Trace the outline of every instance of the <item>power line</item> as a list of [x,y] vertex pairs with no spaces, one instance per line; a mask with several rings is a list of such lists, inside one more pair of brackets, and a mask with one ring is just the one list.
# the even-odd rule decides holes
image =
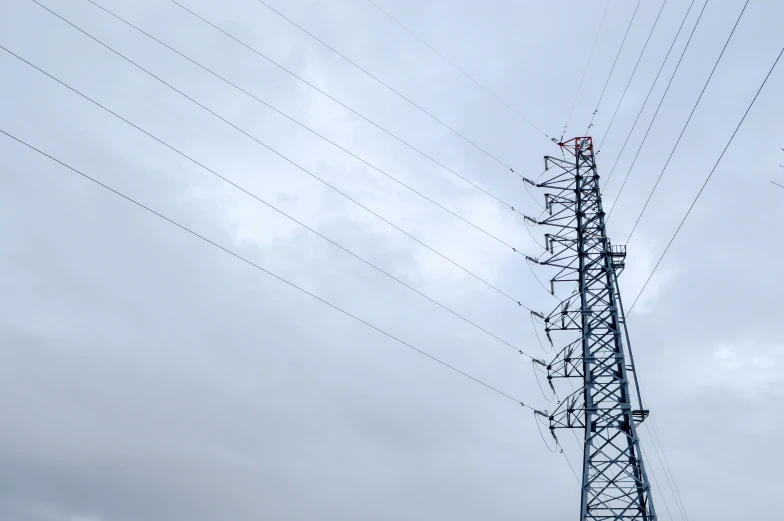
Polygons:
[[[676,499],[679,503],[686,519],[688,521],[688,515],[686,515],[685,505],[683,503],[674,474],[670,466],[664,445],[659,437],[655,422],[651,417],[651,427],[658,443],[667,468],[666,472],[669,472],[674,488]],[[646,424],[646,431],[648,428]]]
[[[651,441],[655,450],[658,441],[660,453],[664,458],[665,469],[663,469],[665,478],[672,481],[672,487],[674,487],[673,495],[674,495],[676,504],[681,512],[682,517],[687,521],[689,518],[678,487],[678,484],[675,480],[675,474],[670,466],[669,460],[667,457],[667,452],[660,438],[656,425],[656,419],[651,415],[645,422],[645,430],[652,436]],[[651,399],[650,398],[651,395],[646,388],[644,393],[648,398],[646,400],[650,406]],[[643,386],[642,382],[639,383],[641,390]],[[652,426],[648,429],[648,421]],[[656,440],[652,439],[655,434]],[[651,435],[651,428],[653,433]],[[661,457],[659,461],[661,464]]]
[[319,232],[315,229],[305,224],[241,186],[159,138],[81,92],[4,47],[0,45],[1,49],[98,107],[110,114],[206,171],[276,212],[304,228],[348,254],[436,305],[474,327],[516,351],[520,354],[534,360],[534,357],[523,351],[518,347],[505,340],[410,285]]
[[569,466],[569,467],[577,481],[581,486],[582,482],[578,476],[568,457],[565,453],[563,449],[564,448],[561,448],[560,452],[564,457],[564,458]]
[[34,151],[44,156],[99,186],[111,192],[142,209],[175,226],[197,238],[227,253],[253,267],[265,273],[341,313],[403,345],[455,372],[468,378],[490,390],[531,410],[536,410],[510,395],[466,373],[384,330],[357,316],[304,289],[233,251],[221,245],[185,226],[173,220],[132,198],[120,192],[28,143],[0,128],[1,133]]
[[596,108],[593,113],[588,127],[585,133],[586,136],[593,125],[594,118],[599,109],[600,105],[616,66],[618,60],[624,46],[630,30],[639,8],[640,4],[640,0],[638,0],[634,11],[627,28],[623,39],[617,53],[609,74],[602,91],[598,102]]
[[339,189],[282,154],[194,99],[159,77],[69,21],[40,3],[36,0],[31,0],[58,18],[79,31],[148,75],[203,109],[290,164],[376,217],[461,270],[518,305],[530,311],[531,309],[525,306],[521,302],[491,283],[480,277],[391,222]]
[[[617,204],[618,200],[635,165],[655,121],[677,73],[684,57],[689,47],[693,37],[698,27],[706,8],[710,0],[706,0],[692,30],[690,35],[673,72],[670,79],[643,138],[621,186],[611,209],[608,215],[608,220],[610,215]],[[605,182],[605,189],[607,185]]]
[[669,242],[635,300],[630,309],[630,313],[644,291],[673,242],[688,217],[712,176],[747,116],[772,73],[784,52],[784,47],[780,52],[741,119],[723,150],[717,161],[707,177]]
[[[679,494],[674,486],[674,476],[668,463],[665,466],[666,458],[664,452],[664,448],[659,439],[658,441],[659,447],[657,447],[657,439],[654,439],[651,429],[647,426],[649,421],[653,425],[653,418],[649,417],[644,424],[646,430],[650,437],[651,444],[653,447],[666,481],[672,494],[677,509],[681,517],[684,521],[688,521],[688,517]],[[659,487],[660,495],[664,496],[663,488]],[[650,469],[653,474],[653,468],[651,465]],[[646,389],[646,396],[650,396],[649,395]],[[665,456],[664,461],[661,457]],[[671,513],[669,518],[672,518]]]
[[293,72],[236,37],[188,8],[180,4],[175,4],[182,9],[253,53],[309,87],[343,108],[397,141],[463,181],[493,199],[498,203],[523,216],[523,214],[513,206],[443,163],[380,125],[344,103],[309,81]]
[[773,184],[782,188],[784,188],[784,186],[783,186],[780,184],[773,181],[769,181]]
[[[651,474],[653,481],[654,485],[658,491],[660,497],[665,507],[667,514],[668,518],[672,521],[673,517],[669,507],[669,505],[663,491],[663,488],[659,485],[657,476],[652,464],[646,466],[646,470]],[[644,448],[640,446],[641,455],[646,461],[651,462],[651,461],[646,455]],[[666,477],[666,470],[665,475]],[[677,504],[677,497],[676,502]]]
[[[688,521],[688,516],[675,479],[675,475],[669,464],[665,448],[659,437],[654,416],[650,416],[644,423],[646,430],[652,437],[651,442],[657,451],[657,456],[660,462],[664,459],[663,470],[668,483],[672,482],[671,486],[676,504],[684,520]],[[648,397],[647,401],[650,405],[650,394],[646,388],[645,390],[647,398]],[[641,389],[643,386],[642,382],[638,383]],[[651,428],[647,427],[650,421]],[[656,446],[657,441],[659,446],[658,450]],[[662,453],[660,458],[659,451]],[[653,439],[654,434],[656,439]]]
[[655,439],[651,433],[651,432],[646,423],[645,427],[649,434],[652,445],[665,477],[666,481],[675,501],[676,507],[684,520],[688,521],[688,517],[683,509],[679,500],[679,497],[676,493],[664,462],[661,455]]
[[[509,170],[514,172],[513,168],[477,144],[455,129],[447,124],[431,113],[401,93],[337,50],[268,4],[262,0],[256,0],[261,4],[309,36],[353,66],[425,114],[438,123],[458,136],[484,154]],[[180,5],[176,0],[169,0],[174,3]]]
[[561,140],[562,142],[571,119],[576,103],[582,88],[583,83],[591,62],[595,49],[597,43],[603,27],[610,4],[612,0],[607,0],[606,6],[598,29],[592,45],[588,60],[582,74],[568,117],[561,136]]
[[[633,227],[626,242],[628,243],[637,227],[668,166],[693,116],[713,76],[729,44],[750,0],[746,0],[744,5],[731,32],[726,41],[718,58],[712,69],[688,118],[681,131],[679,136],[652,189]],[[617,198],[615,202],[617,205]]]
[[[171,1],[190,14],[236,42],[273,65],[317,91],[334,102],[393,138],[464,181],[513,211],[522,214],[511,205],[442,163],[413,145],[404,140],[368,118],[337,99],[325,91],[276,62],[259,51],[195,12],[172,0]],[[521,177],[523,175],[515,173]]]
[[[650,465],[648,469],[652,476],[654,484],[659,491],[662,500],[669,518],[672,521],[672,515],[669,508],[666,498],[662,491],[662,487],[659,486],[654,469]],[[641,454],[646,460],[650,461],[645,454],[644,448],[640,447]]]
[[548,135],[528,119],[493,92],[486,87],[463,69],[447,57],[393,16],[389,12],[385,10],[372,0],[366,0],[373,6],[396,24],[402,28],[444,60],[459,72],[475,84],[502,104],[508,109],[529,125],[550,140]]
[[605,181],[604,189],[607,185],[619,161],[644,110],[656,84],[673,49],[696,0],[692,0],[673,40],[663,61],[654,79],[643,103],[629,132],[619,153],[616,158],[610,173]]
[[607,129],[597,151],[601,151],[604,142],[609,134],[613,124],[633,79],[646,49],[654,32],[664,8],[666,5],[668,0],[664,0],[642,49],[621,97],[617,105]]
[[398,184],[443,210],[506,247],[521,254],[520,250],[432,199],[357,155],[275,107],[193,59],[167,44],[159,39],[106,8],[100,5],[93,0],[86,0],[92,4],[118,20],[158,43],[193,64],[272,110],[316,136],[327,142]]

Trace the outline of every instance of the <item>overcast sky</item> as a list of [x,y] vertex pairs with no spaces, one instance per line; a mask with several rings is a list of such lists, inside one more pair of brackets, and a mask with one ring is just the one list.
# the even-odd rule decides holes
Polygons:
[[[18,521],[395,520],[561,520],[577,517],[579,484],[546,432],[543,441],[531,412],[162,220],[5,136],[0,135],[0,292],[0,518]],[[644,395],[690,520],[774,519],[780,511],[784,378],[782,241],[784,191],[768,181],[784,182],[783,70],[776,70],[628,321]],[[489,157],[254,0],[177,0],[442,164],[438,165],[167,0],[95,0],[102,5],[368,162],[525,253],[539,256],[543,229],[527,229],[521,216],[457,177],[447,167],[526,214],[538,215],[541,192],[530,198],[516,174],[538,177],[546,154],[560,154],[554,144],[364,0],[268,0],[276,8],[498,159]],[[145,135],[0,49],[0,129],[433,356],[540,410],[555,407],[540,390],[529,360]],[[29,0],[0,0],[0,45],[370,262],[526,352],[546,359],[526,310],[143,72]],[[39,0],[67,20],[136,62],[303,168],[532,309],[548,312],[555,304],[516,253],[83,0]],[[548,134],[560,138],[606,2],[374,0]],[[630,244],[621,286],[628,309],[782,47],[783,2],[752,0]],[[608,226],[613,243],[624,243],[741,9],[741,0],[711,0]],[[690,2],[669,0],[598,159],[600,175],[609,174]],[[636,2],[612,0],[566,138],[585,132]],[[662,2],[643,0],[590,133],[601,141]],[[605,193],[605,207],[613,202],[703,3],[697,0]],[[661,519],[683,519],[648,429],[639,431],[654,484],[653,497]],[[566,454],[579,473],[579,445],[565,432],[560,435]]]

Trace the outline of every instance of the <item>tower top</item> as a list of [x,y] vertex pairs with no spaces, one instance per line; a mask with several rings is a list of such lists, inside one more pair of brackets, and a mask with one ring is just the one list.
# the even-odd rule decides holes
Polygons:
[[593,152],[592,137],[588,136],[583,137],[575,137],[569,140],[562,142],[558,142],[557,145],[564,149],[574,156],[577,156],[579,152],[583,155],[588,155],[593,156]]

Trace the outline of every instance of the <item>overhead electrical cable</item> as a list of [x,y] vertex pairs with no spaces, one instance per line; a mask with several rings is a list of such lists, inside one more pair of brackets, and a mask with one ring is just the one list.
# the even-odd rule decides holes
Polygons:
[[140,208],[197,238],[223,251],[256,269],[265,273],[294,289],[326,305],[344,315],[413,350],[420,354],[494,392],[531,410],[536,411],[532,407],[493,386],[484,382],[424,351],[390,333],[320,297],[302,288],[243,256],[231,250],[166,216],[75,168],[0,128],[0,133],[43,156],[48,158],[96,185],[109,191]]
[[564,451],[562,447],[560,451],[562,455],[563,455],[567,462],[572,473],[580,486],[582,486],[582,482],[575,471],[574,468],[565,452]]
[[617,53],[607,78],[596,106],[596,108],[592,114],[588,127],[584,135],[588,135],[588,131],[593,127],[594,118],[598,111],[616,66],[618,60],[624,47],[626,41],[630,30],[632,26],[640,5],[640,0],[638,0],[636,6]]
[[769,181],[773,184],[782,188],[784,188],[784,186],[780,184],[773,181]]
[[583,71],[569,114],[561,136],[561,141],[563,141],[565,134],[572,117],[575,106],[583,85],[585,77],[590,65],[601,31],[603,27],[610,4],[612,0],[607,0],[603,16],[602,16],[600,24],[593,42],[586,65]]
[[645,427],[648,432],[653,447],[663,473],[665,477],[665,480],[674,499],[677,508],[683,520],[688,521],[688,518],[680,503],[679,498],[675,491],[666,467],[661,455],[655,439],[651,433],[651,432],[646,423]]
[[293,217],[267,201],[212,169],[147,131],[83,93],[6,48],[0,44],[0,49],[15,57],[86,100],[129,125],[192,163],[264,205],[314,234],[391,279],[400,284],[472,326],[511,348],[520,354],[534,360],[534,358],[523,350],[498,336],[417,289],[355,253],[316,230]]
[[[262,0],[256,0],[261,4],[280,17],[309,36],[375,81],[423,113],[436,122],[456,135],[482,153],[510,171],[514,172],[513,168],[454,128],[450,126],[433,114],[373,74],[321,39],[316,36],[294,21]],[[184,9],[188,9],[176,0],[169,0]]]
[[550,136],[538,127],[527,118],[488,88],[486,87],[463,69],[415,33],[400,21],[385,10],[372,0],[366,0],[373,6],[396,24],[406,31],[467,78],[506,107],[508,109],[533,128],[550,140]]
[[[647,470],[651,473],[655,487],[657,488],[659,493],[659,497],[661,498],[670,521],[672,521],[673,517],[668,504],[662,488],[659,484],[654,469],[649,465]],[[646,456],[645,451],[642,446],[640,448],[641,454],[645,460],[650,461],[650,459]]]
[[655,87],[667,61],[675,45],[696,0],[692,0],[673,40],[651,85],[651,86],[631,128],[628,133],[619,153],[618,154],[602,189],[605,189],[622,155],[639,120]]
[[747,109],[731,136],[718,159],[708,175],[676,230],[643,286],[631,307],[630,313],[648,285],[655,272],[677,236],[712,176],[750,111],[775,68],[784,52],[784,48],[782,48]]
[[[744,5],[731,32],[726,41],[723,48],[712,69],[688,117],[654,185],[650,192],[646,201],[635,222],[627,240],[628,243],[635,231],[650,202],[652,197],[656,190],[681,140],[684,135],[699,104],[723,56],[747,7],[750,0],[746,0]],[[617,197],[613,207],[614,208],[617,203]],[[610,214],[613,212],[611,208]],[[608,220],[610,216],[608,213]]]
[[[177,5],[193,16],[234,41],[256,55],[322,95],[405,146],[445,170],[504,206],[521,215],[524,215],[512,205],[502,199],[436,159],[419,148],[393,133],[336,98],[317,86],[259,51],[220,27],[178,3]],[[49,10],[36,0],[30,0],[45,8]]]
[[532,310],[510,295],[491,283],[469,270],[412,235],[352,197],[279,152],[191,97],[140,65],[53,11],[36,0],[30,0],[58,18],[121,58],[167,87],[222,121],[298,169],[389,225],[467,274],[518,305],[532,312]]
[[[683,518],[687,521],[689,519],[675,479],[675,475],[669,463],[665,448],[659,437],[655,418],[651,415],[644,423],[646,430],[652,437],[651,441],[655,449],[658,441],[658,450],[664,458],[665,472],[665,477],[672,482],[674,489],[674,495],[675,499]],[[647,389],[643,389],[644,386],[642,382],[638,382],[641,390],[644,390],[647,397],[648,406],[650,406],[650,394]],[[655,441],[653,438],[655,435]]]
[[[621,194],[640,155],[641,151],[654,124],[660,110],[683,60],[701,20],[707,6],[710,0],[706,0],[698,17],[674,70],[671,75],[665,90],[640,144],[633,160],[625,176],[610,212],[611,214]],[[607,183],[604,184],[606,189]]]
[[113,17],[156,42],[237,90],[241,92],[279,114],[309,132],[325,141],[369,167],[455,217],[492,239],[515,252],[522,254],[519,249],[463,217],[390,174],[328,138],[258,97],[188,56],[106,8],[93,0],[86,0]]
[[650,429],[646,426],[646,430],[648,430],[650,435],[650,430],[652,430],[657,441],[658,441],[659,447],[663,456],[667,471],[671,478],[674,488],[675,497],[679,504],[686,520],[687,521],[689,519],[679,490],[675,478],[674,472],[673,472],[668,459],[665,448],[659,436],[655,421],[651,421],[651,425]]
[[638,58],[620,99],[618,103],[605,133],[599,145],[598,154],[601,150],[606,139],[609,134],[616,117],[628,91],[630,85],[634,77],[646,50],[668,0],[664,0],[659,11]]

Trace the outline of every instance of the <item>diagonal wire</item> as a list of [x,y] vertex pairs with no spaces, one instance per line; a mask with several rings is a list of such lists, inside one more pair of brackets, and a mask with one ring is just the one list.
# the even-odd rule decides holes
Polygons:
[[677,73],[684,57],[689,47],[693,37],[698,27],[706,8],[710,0],[706,0],[692,30],[690,35],[673,72],[670,78],[667,86],[646,131],[630,166],[620,188],[615,201],[608,214],[608,220],[619,199],[634,167],[655,121]]
[[759,88],[740,121],[734,131],[716,162],[679,225],[642,288],[631,307],[630,312],[632,310],[647,286],[654,274],[682,227],[704,190],[712,176],[750,111],[775,68],[781,57],[784,52],[783,47]]
[[[688,519],[683,501],[675,479],[675,476],[672,470],[663,444],[660,438],[654,421],[651,421],[651,427],[658,443],[667,469],[665,472],[669,472],[674,488],[675,496],[680,505],[684,515],[687,521]],[[647,424],[645,429],[648,429]]]
[[321,178],[245,131],[159,77],[106,44],[40,3],[36,0],[30,0],[58,18],[140,70],[203,109],[290,164],[345,198],[389,225],[459,269],[518,305],[530,311],[531,309],[525,306],[521,302],[491,283],[480,277],[401,228]]
[[151,39],[215,77],[294,123],[349,155],[381,174],[443,210],[506,247],[516,252],[520,252],[517,248],[437,202],[374,165],[316,131],[234,83],[174,48],[113,12],[93,0],[86,0],[111,16]]
[[331,95],[322,89],[262,53],[223,29],[186,7],[175,2],[175,4],[190,14],[258,56],[324,96],[343,108],[428,160],[480,191],[502,205],[521,215],[524,215],[513,206],[443,163],[370,119]]
[[617,165],[644,110],[656,84],[673,49],[696,0],[692,0],[676,34],[660,67],[653,81],[644,101],[628,134],[621,149],[616,158],[610,173],[605,181],[603,189],[605,189]]
[[565,453],[562,447],[560,451],[560,452],[564,457],[570,468],[578,483],[578,484],[582,485],[582,483],[570,461],[568,457]]
[[597,113],[616,66],[616,65],[624,46],[630,30],[639,8],[641,2],[638,0],[634,11],[627,28],[623,39],[617,53],[609,74],[605,83],[595,110],[592,115],[589,125],[585,133],[586,136],[593,125],[594,118]]
[[330,307],[348,317],[353,319],[447,368],[468,378],[490,390],[529,409],[534,410],[532,407],[504,392],[443,361],[363,319],[302,288],[233,251],[152,209],[58,159],[18,138],[0,128],[0,133],[57,163],[96,185],[109,191],[142,209],[173,225],[195,237],[213,246],[255,268],[273,277],[279,281]]
[[603,27],[610,4],[612,0],[607,0],[606,6],[598,29],[592,45],[588,60],[582,74],[568,117],[561,136],[561,140],[562,142],[572,116],[575,106],[583,85],[585,77],[590,65],[601,31]]
[[[675,501],[682,513],[683,518],[687,521],[689,519],[679,490],[677,484],[674,473],[670,465],[665,448],[659,436],[655,418],[652,416],[646,420],[645,427],[650,436],[652,431],[653,432],[651,440],[655,450],[657,442],[662,456],[663,456],[666,469],[664,470],[666,478],[671,479],[674,490]],[[648,402],[650,405],[650,394],[647,389],[644,389],[647,397],[648,395]],[[639,382],[641,388],[643,387],[642,382]],[[648,427],[648,422],[650,422],[651,428]],[[653,438],[655,435],[655,441]]]
[[15,57],[86,100],[129,125],[204,170],[283,216],[372,268],[424,298],[472,326],[511,348],[520,354],[534,360],[532,356],[526,353],[516,346],[505,340],[441,303],[350,250],[288,214],[267,201],[258,196],[159,138],[81,92],[4,47],[0,44],[0,49]]
[[649,33],[628,81],[617,105],[607,129],[600,143],[597,155],[601,150],[604,142],[609,134],[621,106],[635,75],[645,51],[649,43],[668,0],[664,0],[659,11],[652,27]]
[[413,145],[387,130],[318,87],[260,52],[246,43],[195,12],[173,0],[170,0],[185,11],[226,36],[273,65],[317,91],[334,102],[414,151],[451,173],[513,211],[520,213],[511,205],[442,163]]
[[[627,240],[627,244],[631,238],[647,208],[663,176],[696,110],[716,70],[730,42],[750,0],[746,1],[731,32],[726,41],[719,56],[716,61],[690,114],[680,133],[680,134],[651,191],[631,231]],[[617,197],[615,202],[617,205]]]
[[646,423],[645,427],[648,432],[653,447],[666,481],[669,489],[675,501],[676,506],[681,516],[684,520],[688,521],[688,518],[679,500],[679,497],[676,493],[666,467],[655,439]]
[[[491,153],[486,150],[452,127],[447,124],[417,103],[413,101],[385,82],[316,36],[262,0],[256,0],[261,4],[309,36],[353,66],[420,111],[447,129],[484,154],[509,170],[514,171],[510,166]],[[171,2],[179,4],[176,0],[170,0]]]
[[366,0],[373,6],[396,24],[406,31],[453,67],[455,69],[475,84],[502,104],[508,109],[533,128],[549,139],[550,137],[543,131],[528,119],[493,92],[482,84],[472,76],[418,35],[372,0]]
[[770,181],[770,183],[771,183],[782,188],[784,188],[784,186],[780,184],[773,181]]
[[[651,465],[647,470],[651,473],[654,483],[657,489],[659,490],[660,496],[664,505],[670,521],[673,519],[668,503],[665,496],[662,491],[664,490],[660,487],[656,474]],[[650,461],[646,455],[642,445],[640,445],[641,456],[642,455],[644,459]]]

